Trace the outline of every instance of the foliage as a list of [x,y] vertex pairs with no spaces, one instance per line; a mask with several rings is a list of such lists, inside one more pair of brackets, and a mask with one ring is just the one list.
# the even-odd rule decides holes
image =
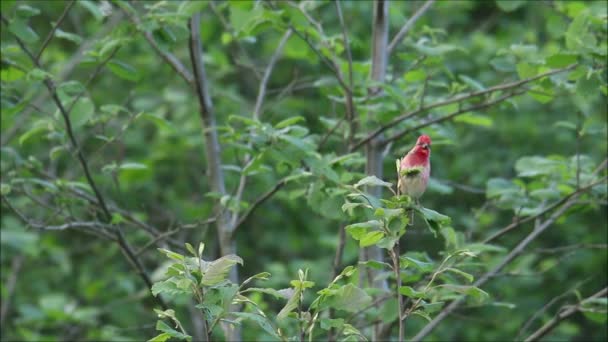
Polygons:
[[[605,340],[607,265],[607,144],[606,3],[602,1],[390,1],[387,44],[378,44],[378,2],[352,1],[168,1],[138,2],[116,1],[2,1],[1,63],[1,250],[2,340],[200,340],[399,339],[403,329],[405,339],[462,340],[522,339],[542,335],[552,339]],[[394,160],[408,152],[420,132],[433,137],[432,178],[419,204],[394,192]],[[386,56],[386,76],[370,77],[382,60]],[[380,259],[365,253],[380,250]]]

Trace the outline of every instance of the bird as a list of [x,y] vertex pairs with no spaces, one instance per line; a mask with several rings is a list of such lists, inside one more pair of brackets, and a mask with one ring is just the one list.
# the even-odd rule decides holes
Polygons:
[[414,147],[402,158],[397,160],[398,184],[397,182],[398,193],[409,196],[418,203],[419,198],[422,196],[426,189],[430,175],[431,167],[430,163],[431,149],[431,138],[424,134],[419,136]]

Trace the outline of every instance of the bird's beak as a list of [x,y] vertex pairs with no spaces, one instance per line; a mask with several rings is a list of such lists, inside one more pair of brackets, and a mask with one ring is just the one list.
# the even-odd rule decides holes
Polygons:
[[423,143],[422,146],[424,149],[430,149],[430,145],[426,143]]

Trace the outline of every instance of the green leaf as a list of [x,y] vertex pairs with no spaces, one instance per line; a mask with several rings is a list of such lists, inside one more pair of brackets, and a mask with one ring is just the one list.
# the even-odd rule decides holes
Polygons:
[[496,0],[496,3],[498,7],[502,10],[506,12],[511,12],[516,10],[526,4],[526,0]]
[[478,115],[471,113],[466,113],[456,117],[454,120],[456,122],[460,122],[478,126],[487,127],[491,127],[493,126],[493,122],[492,118],[488,117],[489,116]]
[[343,327],[344,323],[344,319],[339,318],[335,319],[325,318],[321,318],[319,321],[321,329],[325,330],[329,330],[333,328],[336,329],[340,329]]
[[195,257],[197,257],[197,254],[194,248],[191,244],[186,242],[185,245],[187,250]]
[[357,287],[351,283],[349,283],[335,290],[331,290],[323,304],[324,307],[328,306],[340,310],[351,312],[356,312],[362,309],[371,303],[372,299],[365,291]]
[[373,176],[368,176],[362,179],[353,186],[356,188],[358,188],[362,186],[381,186],[386,187],[390,189],[392,189],[392,183],[383,181],[375,176],[371,175]]
[[400,259],[400,264],[401,268],[413,267],[424,273],[432,272],[433,270],[434,264],[430,262],[423,261],[407,256],[401,256]]
[[383,226],[382,222],[378,220],[371,220],[366,222],[361,222],[349,225],[345,227],[346,232],[350,234],[352,238],[356,240],[360,240],[366,234],[368,229],[377,229]]
[[95,3],[89,0],[81,0],[77,2],[77,3],[91,13],[96,20],[99,21],[103,20],[104,15],[103,13]]
[[136,82],[141,78],[137,70],[132,66],[124,62],[117,60],[111,60],[107,65],[111,72],[117,76],[121,78],[129,81]]
[[57,38],[64,39],[71,41],[79,45],[82,43],[82,39],[79,35],[72,33],[64,31],[58,28],[55,32],[55,35]]
[[565,168],[565,164],[557,160],[554,160],[539,156],[531,156],[529,157],[523,157],[518,160],[515,165],[515,169],[520,177],[533,177],[543,175],[556,174],[561,169]]
[[185,258],[184,256],[178,253],[173,252],[162,248],[158,248],[159,251],[164,254],[171,259],[175,260],[179,262],[183,262]]
[[38,136],[49,131],[49,126],[46,121],[42,122],[43,121],[39,121],[31,128],[20,136],[18,140],[20,146],[21,145],[22,145],[33,137]]
[[147,342],[165,342],[172,337],[171,336],[169,333],[162,333],[148,340]]
[[156,125],[159,130],[163,131],[174,131],[174,128],[172,124],[164,118],[163,118],[159,116],[144,112],[143,112],[136,115],[136,119],[142,118],[150,121]]
[[156,330],[161,331],[168,334],[172,337],[182,340],[191,341],[192,337],[189,335],[187,335],[175,330],[162,321],[158,319],[156,326]]
[[277,333],[271,324],[268,318],[255,313],[241,312],[231,312],[230,315],[239,318],[249,320],[254,322],[266,332],[275,338],[280,339],[280,337]]
[[84,125],[94,116],[95,112],[95,107],[92,101],[87,97],[80,97],[73,107],[71,112],[69,114],[73,126],[76,128],[82,127]]
[[277,129],[281,129],[286,127],[291,126],[301,121],[305,121],[305,118],[301,116],[294,116],[281,121],[274,126],[276,130]]
[[408,82],[415,82],[422,81],[426,79],[427,75],[425,71],[421,69],[409,71],[408,72],[404,74],[404,79]]
[[457,274],[457,275],[461,276],[466,279],[469,283],[472,283],[474,279],[474,276],[470,274],[455,268],[449,267],[450,268],[446,268],[445,271]]
[[360,240],[360,247],[367,247],[375,244],[383,238],[385,237],[384,232],[380,231],[373,231],[366,233]]
[[374,269],[380,270],[387,269],[391,269],[392,267],[391,265],[385,262],[382,262],[373,260],[369,260],[364,262],[359,262],[359,265],[361,265],[373,268]]
[[458,75],[459,79],[463,81],[466,84],[472,89],[477,91],[481,91],[486,89],[486,87],[480,82],[476,80],[465,75]]
[[145,164],[133,162],[124,162],[126,163],[122,163],[118,168],[118,169],[123,170],[145,170],[149,168],[145,165]]
[[479,303],[483,302],[489,298],[489,294],[475,286],[458,285],[452,284],[442,284],[437,287],[442,287],[452,291],[470,296],[474,299]]
[[525,62],[521,62],[516,65],[516,68],[520,79],[524,79],[532,77],[537,75],[539,69],[535,66],[530,65],[530,64]]
[[426,208],[419,208],[418,211],[421,212],[424,217],[427,221],[430,221],[438,223],[440,225],[446,225],[450,223],[451,222],[451,218],[445,215],[439,213],[433,210]]
[[571,52],[578,53],[583,53],[592,50],[597,45],[597,41],[593,33],[589,31],[590,22],[588,13],[584,12],[580,12],[570,24],[565,35],[566,39],[566,46]]
[[377,208],[375,212],[374,211],[374,216],[379,217],[383,217],[389,219],[400,217],[404,215],[404,209],[402,208],[393,209],[385,208]]
[[23,4],[18,6],[16,10],[16,14],[20,17],[26,19],[33,16],[40,14],[40,10],[31,6]]
[[285,291],[281,291],[270,288],[255,288],[251,287],[246,289],[242,291],[243,293],[250,292],[257,292],[266,294],[274,296],[275,298],[279,298],[288,299],[290,298],[286,293]]
[[290,312],[297,308],[300,298],[301,292],[301,288],[296,288],[289,298],[286,304],[277,315],[277,319],[280,320],[284,319],[288,316]]
[[39,37],[35,31],[29,27],[29,26],[24,20],[20,19],[13,19],[9,25],[9,31],[16,35],[20,39],[27,43],[33,43],[39,40]]
[[117,213],[113,213],[112,215],[111,224],[119,224],[126,221],[125,220],[125,219],[121,214]]
[[5,183],[1,183],[0,186],[0,194],[5,196],[9,194],[10,194],[11,190],[11,186],[10,185]]
[[412,287],[408,286],[402,286],[399,288],[399,292],[403,295],[410,298],[425,298],[426,294],[423,292],[414,290]]
[[549,56],[546,60],[546,65],[552,68],[562,68],[570,65],[577,62],[578,58],[577,56],[572,54],[571,54],[560,53]]
[[236,255],[230,254],[232,255],[227,255],[209,263],[208,262],[204,263],[203,268],[203,275],[201,280],[201,284],[207,286],[212,286],[217,284],[225,280],[231,268],[238,264],[243,264],[243,260]]

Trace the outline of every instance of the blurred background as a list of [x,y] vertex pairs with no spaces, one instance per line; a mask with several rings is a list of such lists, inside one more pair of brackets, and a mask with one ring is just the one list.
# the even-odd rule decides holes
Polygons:
[[[491,296],[486,304],[461,306],[431,333],[429,340],[520,340],[549,320],[563,305],[574,304],[607,286],[607,224],[605,162],[607,152],[606,81],[606,2],[600,1],[439,1],[433,2],[390,53],[384,84],[370,81],[373,3],[368,1],[341,1],[347,41],[332,1],[283,2],[77,1],[2,1],[1,254],[2,341],[140,341],[154,337],[157,302],[104,226],[65,226],[71,222],[103,222],[103,214],[85,177],[61,115],[43,81],[50,76],[62,103],[72,105],[70,117],[76,140],[111,211],[111,224],[122,226],[123,234],[154,282],[163,278],[165,258],[155,248],[183,251],[183,242],[205,242],[208,259],[220,257],[216,224],[208,222],[218,204],[238,217],[256,207],[233,234],[237,253],[245,262],[238,270],[240,280],[265,270],[273,275],[262,286],[282,289],[305,267],[316,285],[311,295],[330,281],[340,230],[354,219],[340,208],[345,203],[343,184],[354,184],[365,175],[365,147],[349,149],[349,138],[359,141],[403,113],[456,96],[520,80],[577,63],[572,69],[514,88],[525,93],[432,125],[427,122],[499,96],[495,93],[426,111],[388,128],[383,136],[412,131],[383,146],[383,180],[395,183],[394,161],[411,149],[419,133],[432,136],[432,180],[421,204],[451,217],[453,227],[434,236],[419,219],[402,240],[402,251],[417,252],[435,262],[457,244],[480,242],[515,220],[537,214],[585,184],[600,181],[506,268],[481,287]],[[193,89],[158,52],[170,53],[191,71],[187,19],[197,10],[202,12],[203,57],[217,124],[226,194],[212,191],[197,97]],[[580,313],[556,326],[546,340],[607,340],[605,298],[599,308]],[[467,269],[476,276],[495,265],[533,229],[533,221],[491,242],[496,249],[477,258]],[[392,1],[389,6],[389,41],[426,2],[421,1]],[[298,32],[287,38],[269,76],[258,120],[251,120],[264,74],[289,26]],[[357,132],[347,123],[346,95],[327,59],[348,81],[350,63]],[[357,264],[359,246],[347,235],[340,267]],[[190,331],[188,298],[178,297],[168,300]],[[284,302],[259,296],[255,298],[266,311],[277,314]],[[264,340],[268,337],[257,327],[245,325],[244,340]],[[406,337],[411,337],[427,323],[422,317],[408,319]],[[281,121],[295,117],[288,132],[281,132]],[[17,37],[39,62],[36,66],[19,45]],[[384,93],[370,97],[368,89],[379,85]],[[248,176],[241,197],[237,196],[242,175]],[[260,204],[256,203],[279,184],[277,190]]]

